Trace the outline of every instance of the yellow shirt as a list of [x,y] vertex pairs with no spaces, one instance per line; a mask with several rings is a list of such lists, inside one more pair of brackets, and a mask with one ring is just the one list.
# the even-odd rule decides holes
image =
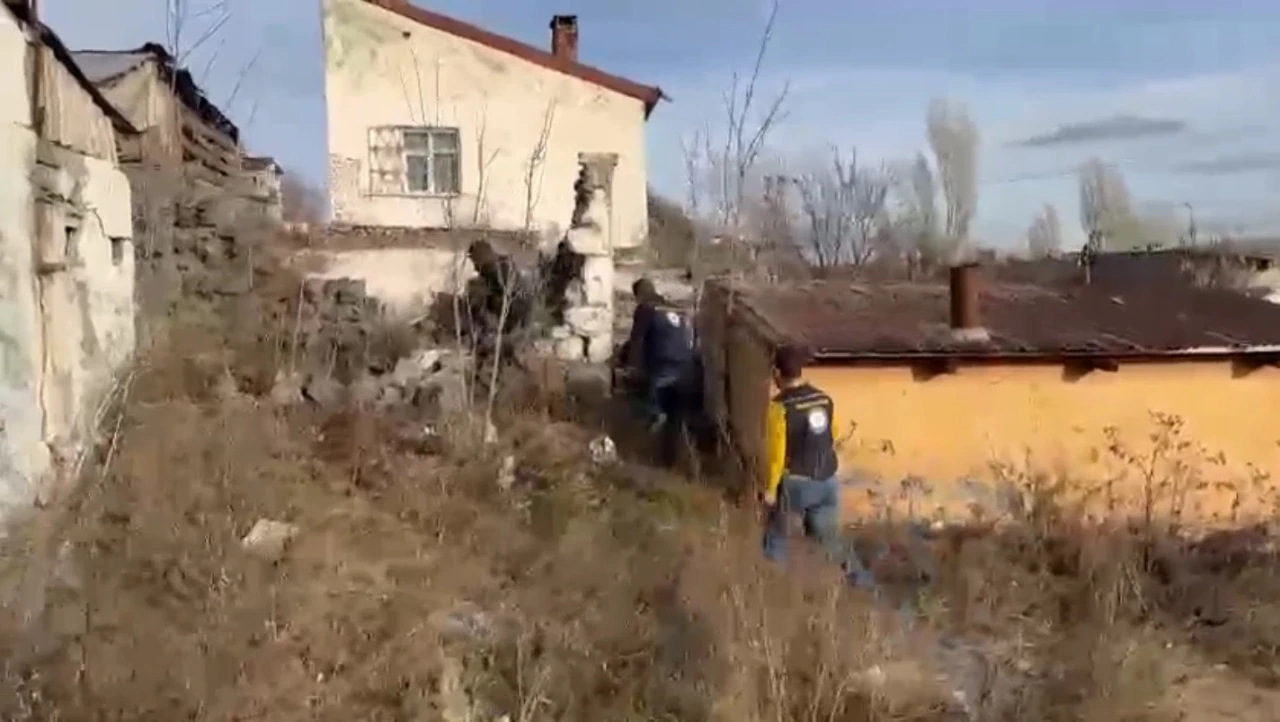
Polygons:
[[[765,464],[764,495],[766,503],[773,504],[776,500],[777,490],[784,472],[787,453],[787,433],[785,408],[781,402],[775,399],[770,402],[767,412],[765,427]],[[840,437],[835,435],[839,428],[833,407],[831,424],[834,440],[839,443]]]

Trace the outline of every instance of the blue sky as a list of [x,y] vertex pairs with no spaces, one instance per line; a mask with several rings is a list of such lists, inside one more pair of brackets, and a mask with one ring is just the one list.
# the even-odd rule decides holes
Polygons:
[[[901,0],[885,3],[856,0],[783,0],[763,83],[766,89],[793,84],[786,118],[771,138],[773,152],[801,163],[834,143],[869,160],[906,158],[924,146],[923,113],[931,97],[944,96],[967,103],[983,134],[976,238],[996,246],[1017,244],[1035,211],[1046,201],[1057,204],[1069,242],[1080,238],[1072,167],[1093,155],[1121,166],[1138,201],[1171,210],[1190,202],[1202,226],[1257,232],[1280,230],[1280,5],[1256,0],[1151,0],[1123,3],[1088,0]],[[732,71],[748,66],[768,9],[765,0],[594,0],[438,0],[429,7],[542,46],[548,42],[547,20],[556,12],[580,15],[582,60],[615,73],[662,86],[675,101],[656,110],[648,128],[651,181],[678,196],[682,182],[681,137],[697,127],[723,122],[722,96]],[[228,18],[220,30],[192,52],[187,62],[210,94],[241,126],[250,147],[319,182],[326,164],[318,0],[224,0]],[[42,0],[45,18],[73,48],[115,48],[166,40],[165,0]],[[216,21],[212,0],[184,0],[191,9],[182,46],[189,46]]]

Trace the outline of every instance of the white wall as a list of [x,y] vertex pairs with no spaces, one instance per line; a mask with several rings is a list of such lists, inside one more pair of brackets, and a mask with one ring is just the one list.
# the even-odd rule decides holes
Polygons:
[[[26,39],[10,13],[0,10],[0,94],[10,100],[0,108],[0,515],[48,490],[44,483],[52,465],[51,447],[73,455],[114,372],[129,360],[134,348],[133,256],[129,185],[115,164],[109,121],[60,65],[47,74],[56,84],[46,97],[64,112],[51,113],[51,132],[72,148],[47,144],[41,148],[31,127],[27,76],[13,70],[25,67]],[[36,274],[37,265],[55,260],[66,251],[67,227],[80,228],[74,236],[75,255],[67,266],[46,266],[49,272]],[[34,240],[37,207],[50,231],[39,244]],[[73,125],[78,116],[85,125]]]
[[436,248],[374,248],[338,251],[315,251],[302,254],[294,261],[308,278],[335,279],[343,278],[364,281],[369,295],[385,304],[390,312],[401,317],[416,316],[428,310],[436,292],[459,293],[475,272],[464,251]]
[[[546,237],[556,237],[567,229],[574,205],[573,188],[580,152],[616,153],[620,157],[614,176],[610,235],[616,249],[640,246],[647,236],[645,145],[645,115],[642,101],[411,21],[360,0],[324,0],[331,214],[334,221],[363,225],[443,227],[481,225],[504,230],[524,229],[529,156],[537,146],[548,107],[553,113],[546,158],[534,183],[533,226]],[[461,196],[448,201],[439,197],[370,195],[369,128],[394,125],[439,125],[459,128],[462,152]]]

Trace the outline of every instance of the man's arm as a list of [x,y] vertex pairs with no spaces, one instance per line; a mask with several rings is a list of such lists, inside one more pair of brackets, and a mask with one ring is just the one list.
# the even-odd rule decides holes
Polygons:
[[787,442],[785,412],[782,402],[771,401],[767,413],[765,428],[765,457],[764,502],[769,505],[776,503],[777,490],[785,469],[786,447]]
[[653,317],[653,310],[648,304],[638,304],[634,312],[632,325],[628,341],[629,351],[628,366],[634,369],[639,369],[643,368],[645,340]]

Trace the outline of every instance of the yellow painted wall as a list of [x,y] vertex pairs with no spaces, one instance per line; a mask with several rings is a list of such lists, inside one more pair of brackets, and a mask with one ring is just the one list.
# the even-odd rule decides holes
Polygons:
[[[1266,368],[1245,375],[1229,362],[1194,362],[1124,365],[1116,372],[1096,372],[1068,381],[1061,366],[961,366],[957,373],[917,381],[909,368],[814,367],[806,372],[809,379],[834,397],[841,416],[857,426],[841,452],[843,471],[861,470],[881,479],[869,489],[849,488],[845,493],[846,514],[882,513],[887,505],[922,516],[969,517],[971,503],[993,515],[1002,505],[994,491],[1000,478],[1014,481],[1024,492],[1037,484],[1027,470],[1049,476],[1042,483],[1064,480],[1069,498],[1085,501],[1093,514],[1142,513],[1145,498],[1156,499],[1155,515],[1202,521],[1225,521],[1275,509],[1276,496],[1269,479],[1261,477],[1280,462],[1280,370]],[[915,475],[932,485],[932,492],[904,491],[902,479]],[[1163,430],[1153,414],[1165,414],[1181,420],[1181,428]],[[1119,459],[1124,452],[1140,456],[1153,474],[1142,473],[1143,463]],[[984,482],[978,486],[961,482],[967,477]],[[1113,450],[1112,437],[1128,452]],[[1152,464],[1153,451],[1164,450]]]

